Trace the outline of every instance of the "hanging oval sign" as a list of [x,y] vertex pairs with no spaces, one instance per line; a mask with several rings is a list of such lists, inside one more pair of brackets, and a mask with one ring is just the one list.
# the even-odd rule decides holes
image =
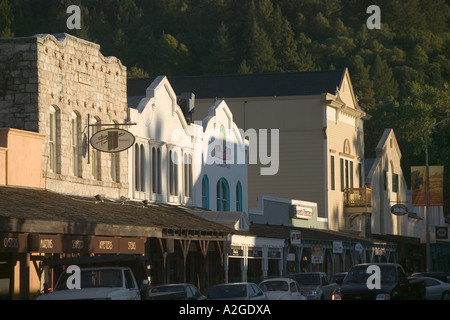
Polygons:
[[135,142],[135,138],[133,134],[128,131],[121,129],[114,128],[110,128],[99,131],[92,135],[90,142],[91,146],[99,151],[113,153],[122,151],[127,149],[131,147]]
[[402,216],[408,213],[408,209],[406,205],[400,204],[396,204],[392,206],[391,207],[391,213],[398,216]]

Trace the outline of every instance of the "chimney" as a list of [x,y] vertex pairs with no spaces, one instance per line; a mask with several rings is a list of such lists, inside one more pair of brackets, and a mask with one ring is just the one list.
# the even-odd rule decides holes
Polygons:
[[188,124],[192,123],[192,115],[194,111],[195,101],[195,97],[194,93],[190,92],[185,92],[180,94],[177,98],[178,105],[179,105],[182,110],[183,113]]

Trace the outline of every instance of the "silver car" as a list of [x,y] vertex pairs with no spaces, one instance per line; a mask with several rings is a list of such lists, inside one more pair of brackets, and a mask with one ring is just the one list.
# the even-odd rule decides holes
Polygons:
[[306,297],[301,294],[299,285],[296,281],[290,278],[273,278],[262,281],[259,286],[264,292],[269,300],[306,300]]
[[208,295],[207,299],[212,300],[267,300],[267,297],[260,287],[254,283],[248,282],[240,282],[234,283],[219,284],[211,287]]
[[425,284],[426,292],[425,300],[450,300],[450,283],[444,282],[436,278],[430,277],[413,277],[415,278],[419,278],[423,280],[424,280]]

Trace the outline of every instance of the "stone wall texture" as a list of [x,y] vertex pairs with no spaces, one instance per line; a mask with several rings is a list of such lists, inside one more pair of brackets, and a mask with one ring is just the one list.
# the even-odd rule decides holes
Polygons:
[[[126,123],[127,117],[126,68],[116,57],[105,57],[101,54],[99,45],[65,34],[46,34],[22,38],[0,38],[0,127],[7,127],[38,132],[46,135],[43,145],[43,171],[45,188],[63,193],[87,195],[103,194],[108,197],[115,198],[128,195],[127,151],[116,153],[118,159],[116,163],[117,177],[113,180],[111,172],[113,154],[98,152],[96,158],[101,175],[94,179],[92,155],[93,151],[89,144],[88,131],[105,129],[109,127],[88,127],[88,118],[90,124]],[[57,134],[56,139],[56,166],[51,170],[48,165],[50,154],[49,142],[50,130],[50,113],[56,109]],[[78,173],[73,172],[73,158],[72,119],[76,115],[80,120],[78,154]],[[121,129],[129,129],[126,125]]]

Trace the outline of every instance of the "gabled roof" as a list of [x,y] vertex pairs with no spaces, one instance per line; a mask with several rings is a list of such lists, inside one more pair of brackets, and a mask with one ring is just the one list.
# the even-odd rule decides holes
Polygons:
[[[193,92],[198,99],[211,98],[231,98],[254,97],[287,96],[318,95],[324,93],[335,93],[337,87],[341,85],[346,69],[337,69],[339,70],[272,73],[250,74],[222,75],[214,76],[182,76],[178,77],[174,76],[168,78],[175,92],[179,93],[186,92]],[[143,96],[146,89],[154,79],[152,78],[143,78],[141,79],[127,79],[127,93],[128,97],[135,96]]]

